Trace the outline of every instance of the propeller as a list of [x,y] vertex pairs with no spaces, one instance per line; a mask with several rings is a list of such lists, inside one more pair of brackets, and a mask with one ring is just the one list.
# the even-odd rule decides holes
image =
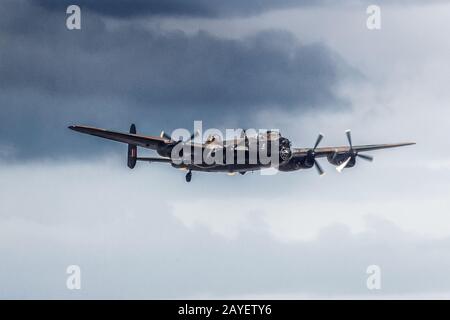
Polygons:
[[323,138],[323,134],[319,133],[313,148],[308,151],[307,157],[307,161],[313,162],[313,164],[315,167],[317,171],[320,176],[324,175],[325,173],[318,161],[315,158],[315,151]]
[[314,146],[312,150],[314,152],[315,150],[318,146],[323,138],[323,134],[319,133],[319,134],[317,138]]
[[340,173],[341,173],[343,169],[347,166],[348,162],[351,160],[352,156],[349,156],[343,163],[336,167],[336,170]]
[[343,163],[336,167],[337,172],[342,172],[342,171],[347,165],[351,159],[355,157],[359,157],[364,160],[372,162],[374,158],[372,156],[363,154],[359,154],[359,153],[354,151],[353,149],[351,133],[351,130],[347,130],[345,131],[350,148],[349,153],[348,151],[349,156],[348,157]]
[[351,130],[349,129],[345,131],[348,141],[349,142],[350,150],[353,150],[352,141],[351,134]]
[[325,173],[324,171],[317,160],[315,158],[314,160],[314,164],[317,171],[320,176],[324,175]]
[[166,132],[162,131],[161,132],[160,137],[163,138],[167,139],[168,140],[172,140],[170,134],[169,136]]

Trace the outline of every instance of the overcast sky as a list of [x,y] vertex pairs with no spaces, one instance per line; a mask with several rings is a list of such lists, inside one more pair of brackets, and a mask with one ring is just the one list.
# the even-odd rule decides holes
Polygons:
[[[77,1],[5,1],[0,3],[0,256],[0,298],[203,298],[446,298],[450,297],[450,223],[449,212],[450,144],[448,140],[450,92],[450,44],[447,39],[450,5],[443,2],[381,2],[382,30],[370,31],[366,26],[368,1],[350,1],[337,5],[330,1],[171,1],[78,1],[82,11],[82,30],[66,30],[66,6]],[[184,173],[163,164],[140,164],[132,171],[126,167],[126,146],[70,132],[66,126],[77,123],[125,131],[133,121],[140,132],[151,135],[179,128],[192,129],[194,120],[202,120],[204,128],[277,128],[298,147],[311,147],[319,131],[325,135],[322,145],[346,144],[344,130],[352,128],[354,144],[417,141],[417,146],[373,152],[374,163],[361,162],[339,175],[324,159],[320,161],[328,174],[320,178],[314,170],[269,175],[251,174],[231,177],[221,174],[195,173],[190,184],[184,182]],[[69,291],[66,287],[66,266],[75,264],[82,268],[82,290]],[[379,264],[382,274],[382,290],[371,291],[366,288],[366,267]]]

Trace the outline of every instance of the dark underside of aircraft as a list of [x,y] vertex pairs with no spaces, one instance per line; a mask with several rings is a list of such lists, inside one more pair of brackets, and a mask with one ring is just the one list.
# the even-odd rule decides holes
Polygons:
[[[318,147],[324,135],[319,135],[313,147],[307,148],[291,148],[291,142],[276,131],[268,131],[255,137],[248,137],[245,132],[239,137],[223,141],[218,137],[214,136],[208,137],[205,141],[195,142],[198,133],[193,134],[185,140],[176,140],[162,131],[160,136],[146,136],[137,134],[134,123],[130,128],[129,133],[125,133],[85,126],[69,126],[71,130],[119,142],[128,144],[128,152],[127,165],[132,170],[135,166],[137,161],[169,163],[176,168],[187,170],[186,181],[190,183],[193,171],[237,173],[244,174],[248,172],[272,167],[284,172],[293,171],[315,167],[320,176],[325,173],[316,158],[326,158],[340,172],[345,168],[354,167],[357,158],[372,161],[373,157],[360,152],[404,146],[415,144],[414,142],[387,144],[357,145],[353,147],[350,130],[346,131],[348,146],[328,147]],[[138,157],[137,147],[155,150],[160,157]]]

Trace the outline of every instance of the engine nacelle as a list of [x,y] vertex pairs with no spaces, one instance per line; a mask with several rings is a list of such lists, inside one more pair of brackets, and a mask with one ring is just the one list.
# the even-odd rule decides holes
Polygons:
[[278,168],[279,171],[287,172],[290,171],[294,171],[298,170],[302,168],[301,161],[300,159],[296,158],[292,158],[288,161],[283,163],[284,162],[281,162]]
[[311,160],[310,158],[306,157],[293,157],[288,161],[286,162],[281,164],[278,169],[281,171],[294,171],[302,169],[308,169],[313,167],[314,165],[314,159]]

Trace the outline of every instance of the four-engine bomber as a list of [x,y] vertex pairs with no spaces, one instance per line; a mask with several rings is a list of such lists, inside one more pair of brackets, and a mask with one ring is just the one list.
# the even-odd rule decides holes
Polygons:
[[[174,139],[163,131],[160,136],[146,136],[137,134],[136,127],[133,123],[128,133],[119,132],[85,126],[69,126],[70,129],[83,133],[128,144],[128,152],[127,163],[129,168],[133,169],[138,161],[170,163],[175,168],[187,170],[186,181],[190,183],[193,171],[237,173],[244,174],[249,171],[253,171],[272,167],[285,172],[315,167],[320,176],[325,173],[317,159],[326,157],[329,163],[336,166],[337,171],[341,172],[345,168],[355,167],[357,157],[369,161],[373,161],[373,157],[362,153],[368,151],[411,145],[416,143],[412,142],[389,144],[378,144],[353,146],[350,130],[345,131],[349,145],[334,147],[318,147],[324,136],[320,133],[313,146],[309,148],[293,148],[291,141],[276,131],[268,131],[255,137],[249,137],[244,133],[241,137],[223,141],[217,137],[211,136],[204,141],[195,142],[198,132],[192,134],[186,141]],[[156,151],[161,157],[138,157],[137,147],[148,148]]]

